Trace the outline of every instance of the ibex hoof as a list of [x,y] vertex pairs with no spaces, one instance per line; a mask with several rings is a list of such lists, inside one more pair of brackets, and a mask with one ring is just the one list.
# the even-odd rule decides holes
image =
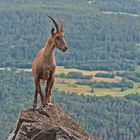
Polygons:
[[53,104],[52,103],[48,103],[48,106],[53,106]]
[[37,110],[35,109],[37,108],[33,106],[33,111]]
[[32,105],[33,107],[34,112],[35,111],[37,107],[37,105]]
[[33,109],[34,110],[36,110],[37,106],[37,103],[34,99],[33,101],[33,105],[32,103]]
[[54,105],[52,103],[48,103],[47,108],[48,109],[49,109]]
[[47,109],[48,109],[54,104],[50,103],[47,103],[49,104],[44,104],[43,107]]
[[41,105],[39,109],[39,110],[43,110],[43,107],[45,106]]
[[48,104],[43,104],[43,108],[45,108],[47,105]]

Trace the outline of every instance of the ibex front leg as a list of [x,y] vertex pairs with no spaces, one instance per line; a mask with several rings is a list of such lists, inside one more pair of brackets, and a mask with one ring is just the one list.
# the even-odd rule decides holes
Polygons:
[[50,86],[50,90],[48,94],[47,93],[48,97],[47,96],[48,100],[48,104],[51,105],[52,105],[51,100],[51,94],[52,88],[54,84],[54,80],[55,81],[53,77],[52,82]]
[[44,96],[42,91],[40,83],[39,82],[39,87],[38,85],[40,96],[41,104],[40,109],[44,109],[43,108]]
[[44,106],[47,105],[51,105],[51,90],[53,86],[54,82],[54,77],[51,76],[48,80],[47,83],[46,88],[46,92],[44,100]]

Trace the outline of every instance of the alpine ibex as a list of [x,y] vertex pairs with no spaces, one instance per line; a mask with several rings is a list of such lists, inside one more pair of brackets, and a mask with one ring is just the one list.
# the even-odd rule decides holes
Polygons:
[[[58,24],[52,17],[48,16],[51,19],[55,26],[55,28],[52,28],[51,33],[46,43],[45,42],[45,47],[39,50],[33,62],[32,67],[32,74],[34,78],[34,82],[35,86],[33,104],[33,109],[36,109],[37,105],[37,99],[38,93],[40,94],[41,104],[40,108],[42,109],[44,107],[48,105],[51,105],[51,92],[54,82],[56,66],[56,64],[54,52],[55,48],[57,48],[64,52],[68,50],[67,44],[64,38],[64,33],[63,24],[62,20],[60,24]],[[41,81],[46,81],[45,96],[43,95],[41,87]]]

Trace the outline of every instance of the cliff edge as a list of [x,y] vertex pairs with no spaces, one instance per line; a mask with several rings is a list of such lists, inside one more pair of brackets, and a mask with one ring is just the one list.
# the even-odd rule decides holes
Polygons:
[[7,140],[100,140],[98,139],[91,138],[91,137],[88,133],[83,131],[78,124],[77,124],[65,113],[62,110],[59,106],[55,105],[54,105],[44,111],[40,111],[38,110],[34,111],[31,109],[23,110],[20,115],[18,120],[17,123],[15,130],[12,132]]

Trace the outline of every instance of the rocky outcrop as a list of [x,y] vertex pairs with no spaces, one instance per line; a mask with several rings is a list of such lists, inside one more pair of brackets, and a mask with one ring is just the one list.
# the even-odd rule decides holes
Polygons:
[[86,132],[81,129],[79,125],[74,122],[66,113],[64,113],[60,107],[56,105],[53,105],[48,109],[41,111],[38,110],[34,111],[31,109],[23,110],[21,113],[17,122],[17,125],[14,131],[10,135],[8,139],[6,140],[100,140],[98,139],[91,138],[91,136]]

